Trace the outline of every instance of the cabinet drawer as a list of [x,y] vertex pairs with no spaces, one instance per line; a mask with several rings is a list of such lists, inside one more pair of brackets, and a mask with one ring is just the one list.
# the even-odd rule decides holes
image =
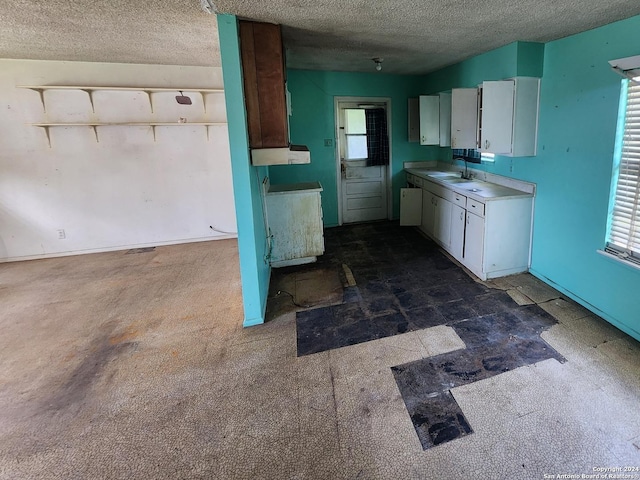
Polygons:
[[414,175],[413,181],[414,185],[421,187],[423,186],[423,179],[419,177],[415,176]]
[[458,205],[464,208],[466,208],[467,202],[467,197],[463,195],[454,192],[453,196],[451,200],[453,203]]
[[468,211],[473,213],[482,217],[484,217],[485,213],[485,204],[475,200],[469,199],[467,199],[467,209]]
[[414,180],[414,176],[412,174],[408,174],[407,173],[406,178],[407,183],[411,184],[415,184]]

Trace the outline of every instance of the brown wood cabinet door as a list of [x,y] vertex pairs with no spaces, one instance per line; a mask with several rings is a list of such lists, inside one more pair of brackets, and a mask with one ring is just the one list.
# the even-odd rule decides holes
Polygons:
[[251,148],[268,148],[289,147],[286,100],[284,84],[285,80],[284,59],[280,26],[272,24],[240,21],[240,30],[241,52],[243,68],[245,99],[247,113],[250,144]]

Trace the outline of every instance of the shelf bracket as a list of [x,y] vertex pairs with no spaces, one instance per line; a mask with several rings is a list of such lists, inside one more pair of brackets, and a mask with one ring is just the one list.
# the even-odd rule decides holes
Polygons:
[[210,129],[211,125],[206,125],[206,127],[207,141],[211,140],[210,139]]
[[151,125],[152,130],[153,134],[154,142],[156,142],[156,125]]
[[151,113],[154,113],[152,99],[152,92],[148,90],[143,90],[145,91],[143,92],[147,94],[150,106]]
[[[204,113],[206,114],[207,113],[206,106],[206,99],[205,92],[201,91],[198,93],[200,93],[202,100]],[[208,132],[208,129],[207,130]]]
[[96,140],[96,143],[99,143],[99,139],[97,127],[96,125],[91,125],[92,129],[93,129]]
[[95,108],[93,100],[93,90],[89,89],[80,89],[83,91],[87,93],[89,97],[90,103],[92,108],[92,112],[95,113]]
[[50,127],[48,126],[42,126],[39,128],[43,128],[46,136],[49,148],[51,148],[50,129],[49,131]]
[[46,113],[46,107],[44,97],[44,89],[38,88],[32,88],[32,90],[36,91],[39,95],[39,97],[43,107],[43,112]]

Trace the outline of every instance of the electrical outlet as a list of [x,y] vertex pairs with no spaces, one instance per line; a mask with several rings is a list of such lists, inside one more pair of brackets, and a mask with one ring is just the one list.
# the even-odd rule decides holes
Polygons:
[[324,139],[324,146],[327,147],[331,147],[333,144],[333,140],[331,139]]
[[64,229],[57,229],[58,239],[64,239],[66,238],[66,234]]

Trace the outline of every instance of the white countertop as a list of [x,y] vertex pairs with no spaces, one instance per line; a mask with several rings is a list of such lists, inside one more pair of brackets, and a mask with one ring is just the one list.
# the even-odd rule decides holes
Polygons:
[[532,193],[519,190],[494,183],[475,179],[468,180],[460,178],[459,172],[419,168],[405,168],[406,172],[427,180],[478,201],[484,202],[494,200],[502,200],[511,198],[532,197]]
[[322,192],[323,189],[319,182],[308,182],[292,184],[288,184],[270,185],[267,192],[268,195],[285,194],[295,194],[317,192]]

